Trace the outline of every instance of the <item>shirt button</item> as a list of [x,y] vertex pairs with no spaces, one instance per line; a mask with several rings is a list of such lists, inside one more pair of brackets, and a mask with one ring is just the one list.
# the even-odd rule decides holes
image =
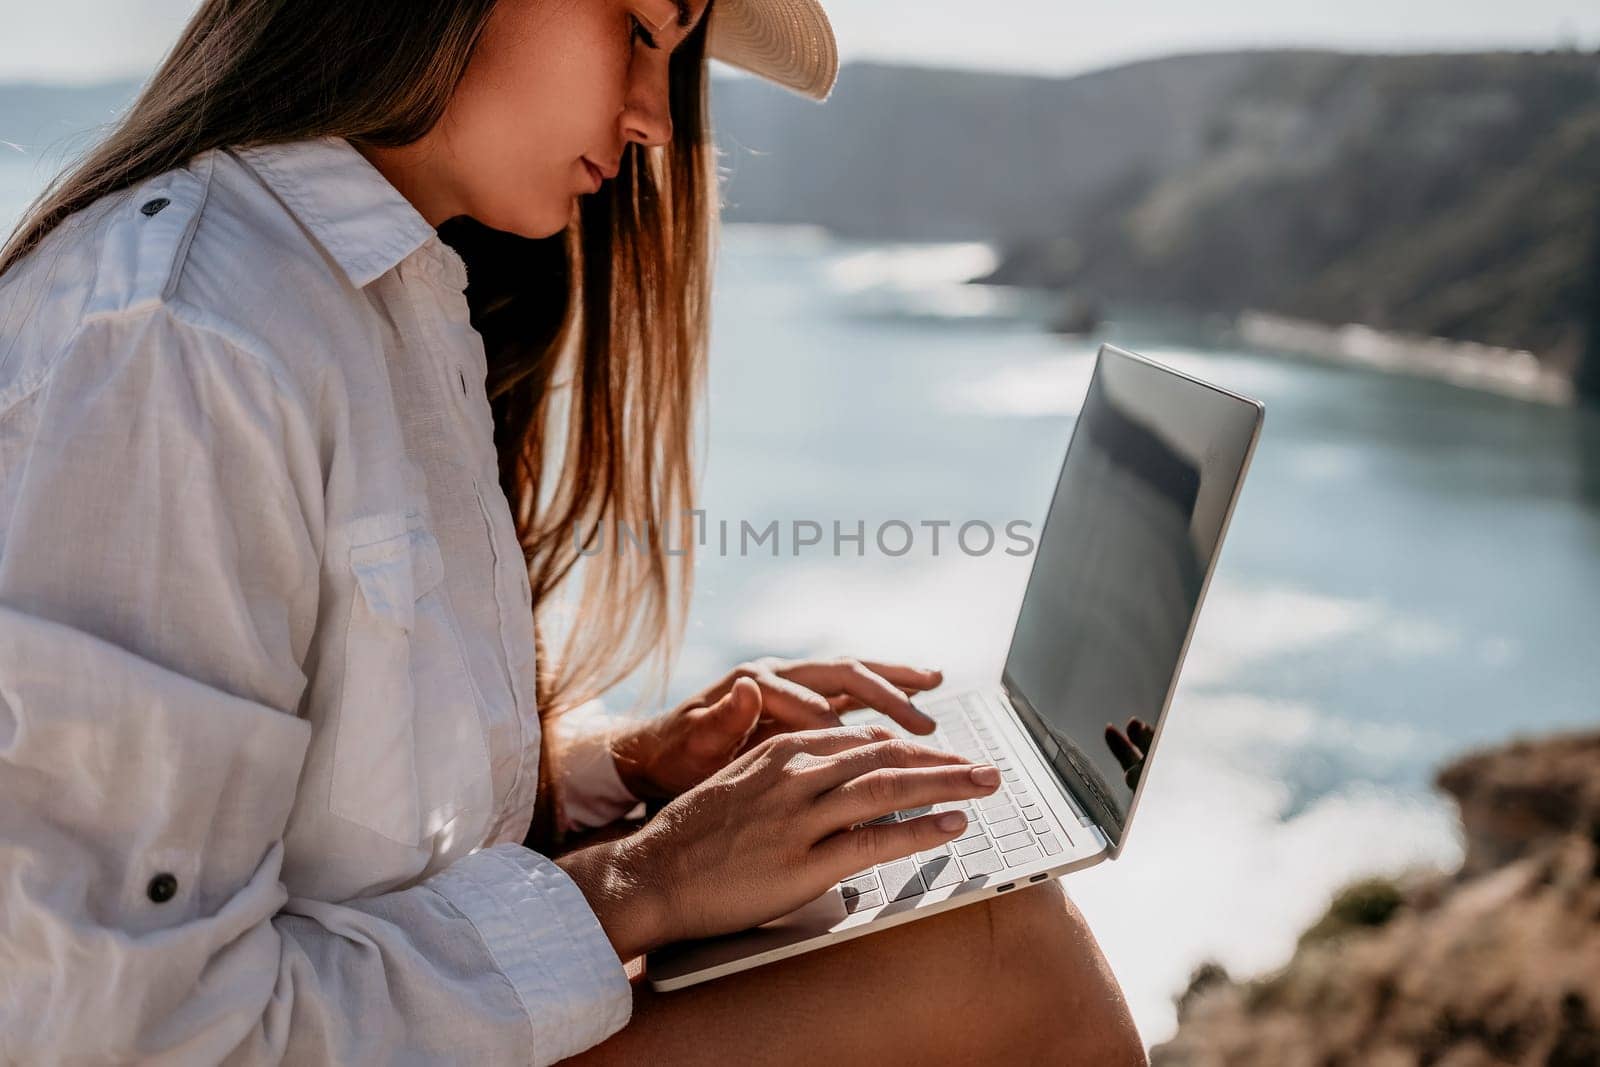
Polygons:
[[142,214],[148,217],[153,216],[169,205],[170,199],[163,197],[158,197],[145,202],[139,209]]
[[147,885],[147,896],[152,902],[163,903],[171,899],[176,894],[178,883],[176,877],[168,872],[162,872],[155,875]]

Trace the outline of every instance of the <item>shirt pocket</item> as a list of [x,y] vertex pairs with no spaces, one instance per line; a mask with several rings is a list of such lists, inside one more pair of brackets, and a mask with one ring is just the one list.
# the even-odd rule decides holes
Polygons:
[[416,846],[471,810],[487,813],[490,789],[479,694],[469,669],[443,581],[444,569],[438,542],[417,513],[387,516],[368,527],[381,535],[349,548],[349,566],[354,589],[345,643],[345,670],[334,742],[330,794],[331,812],[405,846]]

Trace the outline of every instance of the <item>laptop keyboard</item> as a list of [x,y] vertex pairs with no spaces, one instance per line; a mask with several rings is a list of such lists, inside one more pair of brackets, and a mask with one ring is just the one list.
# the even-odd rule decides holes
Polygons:
[[838,883],[849,914],[1000,873],[1061,852],[1072,841],[1049,821],[1031,787],[1011,761],[988,723],[980,694],[970,693],[924,704],[924,708],[937,722],[935,734],[915,737],[920,742],[998,767],[1003,783],[993,794],[973,801],[950,802],[900,811],[865,823],[871,825],[908,820],[934,811],[963,810],[969,820],[964,834],[948,844],[864,871]]

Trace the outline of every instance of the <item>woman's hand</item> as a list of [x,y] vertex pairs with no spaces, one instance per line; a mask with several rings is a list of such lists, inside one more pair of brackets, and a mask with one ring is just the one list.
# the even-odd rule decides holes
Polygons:
[[[935,724],[911,703],[908,695],[933,688],[943,682],[940,671],[845,658],[823,661],[766,657],[742,664],[671,711],[650,720],[621,727],[612,740],[612,753],[620,778],[636,797],[662,800],[679,795],[728,764],[735,756],[776,733],[839,726],[841,712],[867,707],[879,711],[913,733],[931,733]],[[755,683],[754,699],[733,700],[735,683],[746,677]]]
[[[671,803],[637,833],[562,856],[558,862],[581,887],[620,956],[624,961],[669,942],[742,930],[794,910],[852,873],[953,840],[968,822],[961,811],[944,811],[877,826],[858,825],[898,810],[989,795],[1000,784],[999,770],[899,738],[882,726],[857,726],[777,735],[762,742]],[[739,679],[735,689],[752,689],[754,681]]]

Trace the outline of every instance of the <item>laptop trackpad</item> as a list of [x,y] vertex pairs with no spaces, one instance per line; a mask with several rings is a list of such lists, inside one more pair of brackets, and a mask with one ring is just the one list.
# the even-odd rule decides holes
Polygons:
[[651,955],[648,964],[651,978],[662,979],[674,974],[694,973],[737,960],[743,960],[800,943],[827,933],[849,917],[837,889],[831,888],[818,897],[797,909],[755,928],[738,933],[668,946]]

